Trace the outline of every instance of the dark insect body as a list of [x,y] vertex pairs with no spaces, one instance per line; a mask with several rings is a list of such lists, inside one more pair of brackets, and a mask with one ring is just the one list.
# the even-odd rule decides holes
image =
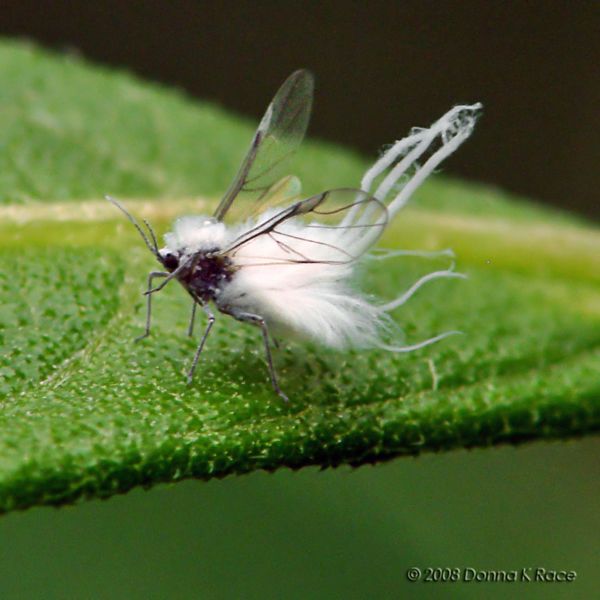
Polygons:
[[[236,270],[230,258],[219,254],[217,248],[213,250],[196,254],[177,275],[177,280],[186,288],[193,298],[197,298],[202,302],[216,301],[225,285],[230,282]],[[175,271],[179,265],[179,259],[174,255],[169,254],[161,261],[170,274]]]

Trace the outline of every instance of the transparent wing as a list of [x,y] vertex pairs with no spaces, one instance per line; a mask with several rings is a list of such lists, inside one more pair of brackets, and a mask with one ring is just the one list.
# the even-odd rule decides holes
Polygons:
[[[236,266],[248,266],[308,263],[346,264],[356,260],[378,239],[388,223],[388,214],[385,205],[365,191],[348,188],[343,188],[328,191],[294,203],[283,210],[269,211],[262,216],[255,225],[235,239],[222,253],[235,258]],[[345,218],[348,214],[353,215],[350,221]]]
[[312,74],[304,70],[299,70],[291,74],[280,88],[269,105],[257,129],[248,152],[234,180],[222,199],[214,214],[215,219],[222,220],[239,194],[245,192],[251,193],[254,199],[264,197],[268,191],[285,173],[287,160],[302,142],[309,122],[314,88],[314,82]]
[[267,209],[271,210],[279,208],[289,207],[292,203],[301,199],[301,181],[295,176],[288,175],[274,183],[269,189],[262,193],[257,197],[253,201],[240,216],[249,218],[256,221],[260,214],[264,213]]

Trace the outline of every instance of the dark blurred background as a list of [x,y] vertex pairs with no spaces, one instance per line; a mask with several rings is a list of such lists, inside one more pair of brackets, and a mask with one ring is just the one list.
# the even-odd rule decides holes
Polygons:
[[600,105],[600,7],[598,2],[542,0],[505,2],[480,0],[356,2],[345,0],[318,2],[235,1],[231,2],[108,0],[93,2],[43,2],[28,0],[3,0],[0,21],[0,34],[27,37],[56,49],[77,52],[94,61],[126,68],[146,78],[182,88],[193,95],[212,100],[257,119],[278,86],[292,70],[304,65],[317,74],[317,98],[310,134],[356,148],[372,156],[382,145],[402,136],[412,125],[427,126],[453,104],[481,100],[485,105],[485,116],[474,139],[451,159],[446,170],[473,179],[492,183],[537,200],[599,217],[600,157],[598,109]]

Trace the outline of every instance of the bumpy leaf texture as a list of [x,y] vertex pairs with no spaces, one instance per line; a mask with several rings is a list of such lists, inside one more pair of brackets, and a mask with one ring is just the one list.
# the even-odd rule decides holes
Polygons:
[[[569,216],[549,212],[487,188],[437,178],[423,187],[380,244],[391,248],[456,249],[459,269],[470,275],[468,281],[440,280],[431,283],[394,315],[410,343],[450,328],[466,333],[407,356],[374,351],[335,353],[304,343],[285,343],[276,354],[276,365],[291,402],[287,406],[270,390],[258,331],[224,317],[209,342],[194,385],[187,387],[183,373],[196,346],[184,333],[190,307],[183,291],[172,285],[156,298],[153,336],[136,346],[132,339],[142,331],[144,312],[141,292],[154,260],[116,209],[99,200],[105,192],[121,197],[136,215],[149,217],[162,232],[178,213],[209,212],[228,183],[251,137],[253,126],[208,104],[193,102],[182,95],[63,56],[50,55],[33,47],[4,41],[0,55],[0,511],[42,504],[61,504],[85,497],[105,497],[137,486],[194,477],[204,478],[286,466],[357,464],[426,451],[575,436],[596,431],[600,424],[600,236],[598,230]],[[356,185],[367,162],[347,152],[321,143],[308,143],[298,156],[297,170],[308,193],[339,185]],[[366,264],[360,285],[382,299],[391,298],[437,264],[427,259],[405,258]]]

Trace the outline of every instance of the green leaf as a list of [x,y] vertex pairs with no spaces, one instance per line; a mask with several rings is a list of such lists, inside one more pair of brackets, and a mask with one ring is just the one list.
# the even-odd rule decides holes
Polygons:
[[[253,125],[212,106],[113,72],[12,42],[0,44],[0,311],[0,510],[69,502],[82,497],[105,497],[137,486],[192,477],[204,478],[286,466],[357,464],[427,451],[547,438],[564,438],[596,431],[600,424],[600,233],[572,216],[554,213],[488,188],[439,178],[425,184],[382,242],[382,246],[430,249],[453,247],[468,281],[434,281],[394,315],[411,343],[450,328],[466,333],[407,356],[374,351],[335,353],[302,343],[285,344],[276,354],[276,365],[291,402],[286,406],[270,389],[258,332],[223,316],[217,323],[193,386],[187,387],[183,374],[196,346],[184,333],[190,307],[182,290],[170,285],[156,300],[153,335],[136,346],[131,340],[142,332],[144,278],[154,261],[120,213],[100,199],[105,192],[121,197],[134,214],[149,218],[162,233],[179,213],[209,211],[228,183],[250,140]],[[367,161],[341,149],[314,141],[301,150],[296,167],[308,193],[339,185],[356,185]],[[436,264],[424,259],[408,258],[365,264],[361,287],[383,298],[391,298]]]

